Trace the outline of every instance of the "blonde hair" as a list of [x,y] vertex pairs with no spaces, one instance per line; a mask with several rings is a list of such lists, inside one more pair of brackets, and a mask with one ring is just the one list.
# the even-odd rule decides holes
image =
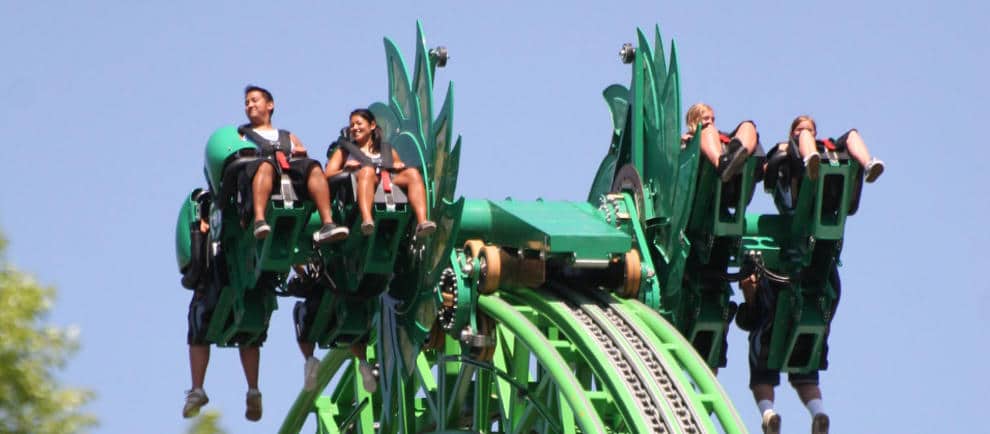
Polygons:
[[709,110],[714,116],[714,110],[710,105],[700,102],[699,102],[692,105],[687,111],[685,120],[686,122],[688,133],[694,134],[697,127],[697,124],[701,122],[703,110]]
[[790,130],[788,136],[793,136],[795,129],[801,122],[806,121],[811,123],[814,131],[813,135],[817,136],[817,126],[815,120],[811,116],[807,115],[800,115],[795,118],[791,123]]

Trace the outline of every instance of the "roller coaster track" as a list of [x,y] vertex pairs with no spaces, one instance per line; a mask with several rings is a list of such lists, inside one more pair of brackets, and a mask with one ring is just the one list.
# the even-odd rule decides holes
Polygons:
[[[704,362],[670,323],[638,301],[618,299],[601,292],[581,292],[562,287],[537,290],[522,288],[507,289],[478,299],[479,310],[496,321],[495,355],[490,361],[476,360],[468,350],[458,354],[417,355],[417,378],[405,382],[418,385],[401,396],[371,397],[360,390],[360,378],[353,367],[346,368],[341,350],[333,351],[325,358],[319,384],[325,387],[336,370],[347,368],[330,396],[317,398],[315,392],[302,391],[279,432],[298,432],[309,413],[319,413],[319,432],[516,432],[745,433],[740,417]],[[385,420],[393,417],[382,413],[382,408],[422,408],[404,424]],[[385,406],[377,400],[394,400],[393,404]]]

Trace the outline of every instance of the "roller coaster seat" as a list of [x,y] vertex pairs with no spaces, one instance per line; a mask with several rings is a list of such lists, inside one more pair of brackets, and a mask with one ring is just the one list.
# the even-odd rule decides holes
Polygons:
[[721,182],[714,166],[706,159],[702,158],[698,178],[698,183],[692,208],[688,231],[695,235],[694,252],[703,264],[708,262],[715,237],[742,237],[745,231],[745,211],[753,197],[756,185],[763,177],[763,167],[767,156],[759,143],[754,152],[746,161],[740,173],[727,182]]
[[843,235],[845,218],[857,212],[863,181],[863,170],[857,161],[851,157],[843,147],[829,148],[825,142],[821,142],[822,155],[818,180],[811,180],[804,175],[803,160],[797,155],[796,144],[792,143],[782,149],[782,142],[775,145],[768,154],[764,185],[766,191],[773,194],[775,204],[781,214],[794,216],[796,229],[806,230],[806,234],[821,239],[840,239]]
[[[407,196],[401,188],[391,183],[391,173],[382,169],[381,180],[376,188],[372,211],[375,222],[375,232],[367,238],[368,244],[361,246],[364,250],[359,268],[360,274],[369,273],[388,275],[392,273],[399,243],[406,231],[411,215]],[[351,234],[360,234],[360,214],[356,201],[357,177],[355,172],[343,172],[328,179],[335,210],[340,211],[343,216],[342,222],[351,228]],[[355,249],[365,241],[365,237],[353,236],[344,245],[345,250]],[[357,290],[357,282],[352,282],[351,291]]]

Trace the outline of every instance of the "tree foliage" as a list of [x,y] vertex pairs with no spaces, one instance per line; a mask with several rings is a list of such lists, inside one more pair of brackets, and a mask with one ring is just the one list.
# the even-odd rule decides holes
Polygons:
[[68,358],[78,347],[78,329],[74,327],[60,327],[45,323],[46,317],[53,304],[56,289],[38,284],[32,277],[17,270],[8,263],[4,254],[6,243],[0,236],[0,433],[25,434],[58,434],[83,432],[96,425],[96,417],[82,411],[81,407],[94,396],[90,390],[63,387],[55,377],[55,372],[65,366]]
[[226,434],[226,431],[219,425],[220,413],[215,410],[208,410],[203,413],[201,417],[196,418],[187,431],[188,434]]

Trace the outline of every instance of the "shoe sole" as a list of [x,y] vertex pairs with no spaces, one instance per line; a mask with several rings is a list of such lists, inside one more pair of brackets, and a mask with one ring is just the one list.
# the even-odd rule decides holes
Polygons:
[[182,414],[184,418],[192,418],[198,416],[200,412],[202,407],[209,403],[209,399],[207,397],[203,402],[196,405],[190,408],[188,402],[183,410]]
[[346,239],[349,235],[349,229],[342,227],[338,227],[330,231],[328,235],[321,238],[319,232],[315,233],[313,237],[315,242],[320,244],[331,243],[339,241]]
[[774,415],[768,422],[766,426],[763,429],[765,434],[780,434],[781,420],[780,415]]
[[876,179],[883,173],[884,169],[883,164],[876,164],[871,167],[867,174],[865,181],[868,183],[872,183],[876,181]]
[[436,228],[435,224],[434,226],[428,226],[418,230],[417,231],[415,235],[418,238],[423,238],[428,237],[434,233],[436,229]]
[[260,420],[262,416],[262,408],[253,408],[249,406],[248,407],[245,413],[245,418],[250,421],[255,422]]
[[732,179],[739,171],[747,159],[748,155],[745,149],[740,147],[721,175],[720,179],[724,183]]
[[829,419],[827,415],[818,415],[813,419],[812,434],[829,434]]
[[264,239],[269,235],[270,231],[270,227],[265,227],[255,229],[253,233],[255,238],[259,240],[263,240]]

